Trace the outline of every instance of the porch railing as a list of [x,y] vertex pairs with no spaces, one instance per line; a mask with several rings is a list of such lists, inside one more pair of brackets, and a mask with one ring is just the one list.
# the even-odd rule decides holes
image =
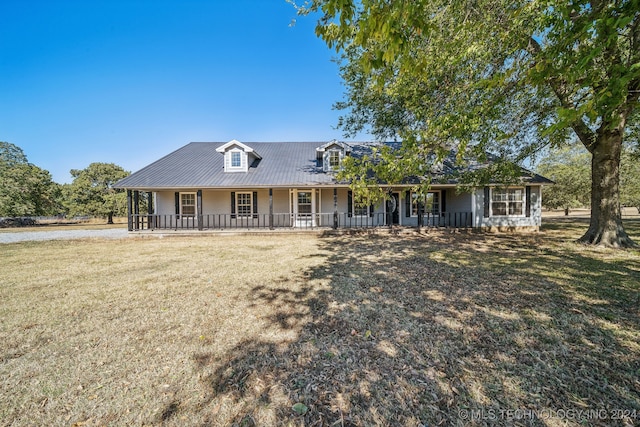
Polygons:
[[[393,223],[391,214],[380,213],[364,216],[357,216],[346,213],[317,213],[305,214],[276,213],[245,216],[229,214],[182,215],[168,214],[131,214],[129,226],[130,231],[137,230],[190,230],[263,229],[291,228],[304,229],[333,228],[348,229],[371,228],[399,226]],[[452,212],[436,215],[428,213],[418,217],[417,226],[427,228],[441,227],[452,228],[467,228],[472,227],[472,212]],[[412,226],[416,226],[414,217]]]

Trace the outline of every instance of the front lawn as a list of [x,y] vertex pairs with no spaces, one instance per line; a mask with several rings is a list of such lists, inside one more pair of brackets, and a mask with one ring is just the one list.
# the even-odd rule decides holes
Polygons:
[[[327,237],[294,235],[214,236],[32,242],[0,245],[0,424],[77,426],[128,425],[293,425],[360,426],[383,425],[634,425],[640,423],[640,251],[618,251],[584,247],[571,242],[586,230],[583,222],[547,219],[543,232],[534,234],[495,234],[430,231],[420,235],[358,235]],[[627,221],[629,234],[640,242],[640,220]]]

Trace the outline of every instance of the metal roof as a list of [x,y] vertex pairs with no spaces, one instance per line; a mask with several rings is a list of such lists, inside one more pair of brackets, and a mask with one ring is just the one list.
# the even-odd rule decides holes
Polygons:
[[[296,187],[348,185],[336,181],[335,174],[324,172],[317,158],[316,148],[328,144],[324,142],[245,142],[241,143],[260,153],[261,158],[254,161],[247,172],[224,172],[224,154],[216,150],[228,142],[192,142],[167,155],[116,183],[115,187],[139,190],[182,189]],[[357,143],[349,142],[353,155],[360,155],[370,151],[371,147],[378,143],[364,142]],[[523,169],[523,180],[530,183],[546,184],[552,181]],[[445,176],[455,171],[455,166],[445,159],[443,171]],[[452,185],[457,183],[455,179],[449,180],[445,179],[441,182]]]

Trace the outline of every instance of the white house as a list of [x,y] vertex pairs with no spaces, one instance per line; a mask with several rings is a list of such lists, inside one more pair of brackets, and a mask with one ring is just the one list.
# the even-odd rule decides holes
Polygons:
[[[336,180],[336,174],[345,156],[361,156],[379,143],[347,143],[334,140],[325,143],[309,142],[242,142],[234,140],[225,143],[194,142],[184,146],[118,182],[115,187],[128,190],[129,231],[185,228],[201,230],[244,228],[350,228],[373,227],[442,227],[492,229],[537,229],[541,222],[541,187],[552,182],[523,168],[519,184],[507,186],[496,183],[467,192],[458,191],[459,184],[453,176],[456,169],[453,158],[444,160],[427,196],[421,196],[411,191],[414,185],[409,178],[402,184],[380,184],[387,192],[387,199],[372,206],[357,206],[347,183]],[[139,212],[140,192],[148,193],[148,212]]]

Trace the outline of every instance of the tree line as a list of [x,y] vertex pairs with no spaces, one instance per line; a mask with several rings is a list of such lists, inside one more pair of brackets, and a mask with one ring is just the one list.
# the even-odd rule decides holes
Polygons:
[[[547,153],[538,163],[535,172],[554,181],[554,185],[545,187],[542,201],[543,207],[550,209],[563,209],[567,216],[572,208],[590,208],[591,196],[591,158],[577,143],[550,149]],[[620,206],[625,207],[635,207],[640,214],[640,150],[634,150],[630,144],[625,144],[621,153],[620,172]]]
[[53,181],[50,172],[29,162],[21,147],[7,142],[0,142],[0,217],[65,216],[86,216],[106,218],[109,223],[113,223],[113,217],[126,215],[126,195],[123,190],[112,188],[117,181],[129,175],[131,173],[116,164],[95,162],[83,169],[72,169],[70,172],[73,179],[70,184],[59,184]]

